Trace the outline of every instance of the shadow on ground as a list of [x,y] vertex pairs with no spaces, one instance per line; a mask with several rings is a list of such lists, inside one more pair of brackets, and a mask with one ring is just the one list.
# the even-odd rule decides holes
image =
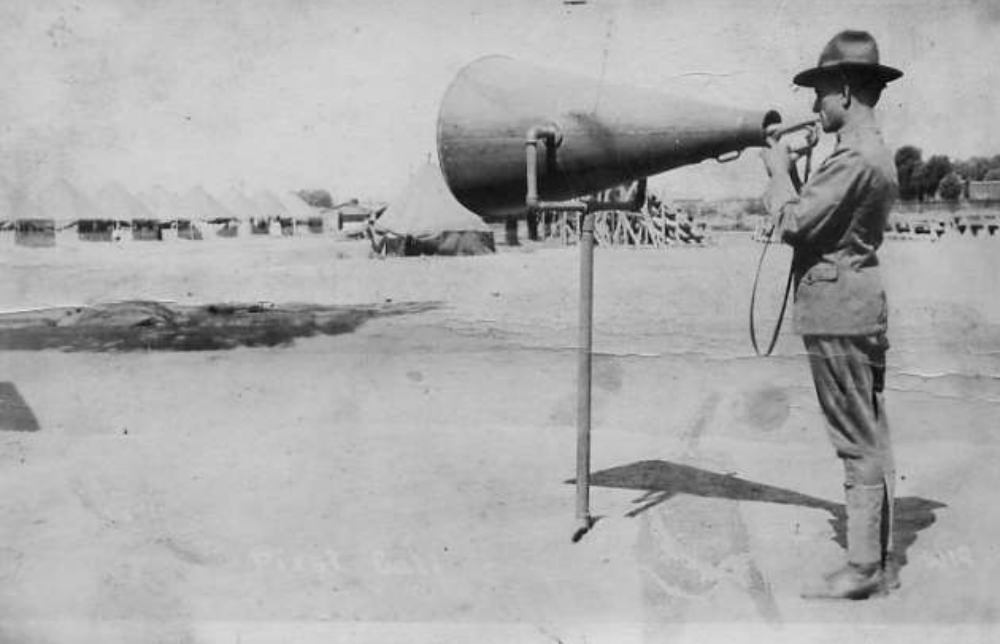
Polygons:
[[40,429],[37,419],[32,410],[22,396],[14,383],[10,382],[0,382],[0,431],[34,432]]
[[[628,512],[627,516],[634,517],[680,494],[686,494],[704,497],[794,505],[827,511],[832,515],[829,521],[834,530],[833,540],[846,549],[846,513],[844,505],[790,490],[746,480],[736,476],[717,473],[691,466],[656,460],[638,462],[597,472],[591,475],[591,485],[596,486],[642,490],[647,492],[633,502],[638,506]],[[903,497],[895,499],[894,542],[893,553],[895,561],[901,566],[907,563],[906,552],[916,540],[917,533],[933,524],[936,519],[934,511],[946,507],[943,503],[918,497]]]
[[70,352],[189,351],[223,350],[239,347],[270,347],[290,345],[296,338],[351,333],[368,320],[380,317],[420,313],[439,308],[439,303],[429,302],[350,306],[326,306],[306,304],[230,303],[191,306],[149,301],[126,301],[86,307],[63,307],[5,314],[0,314],[0,350],[39,350],[52,349]]

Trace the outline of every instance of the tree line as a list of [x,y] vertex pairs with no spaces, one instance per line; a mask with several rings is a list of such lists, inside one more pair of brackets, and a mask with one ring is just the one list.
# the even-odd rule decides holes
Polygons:
[[900,199],[906,201],[923,201],[937,197],[949,201],[956,201],[964,194],[966,181],[985,181],[1000,180],[1000,155],[989,157],[973,157],[968,159],[952,161],[947,155],[933,155],[925,161],[922,157],[922,151],[915,146],[907,145],[897,149],[894,158],[899,181]]
[[302,189],[297,192],[298,196],[311,206],[322,208],[331,208],[334,206],[332,197],[329,191],[322,189]]

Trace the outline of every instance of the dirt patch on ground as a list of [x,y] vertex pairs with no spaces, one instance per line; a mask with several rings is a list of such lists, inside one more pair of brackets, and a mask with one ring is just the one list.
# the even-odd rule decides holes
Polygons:
[[288,345],[298,338],[319,335],[333,335],[352,332],[368,320],[378,317],[418,313],[438,308],[436,303],[401,303],[356,306],[344,305],[337,306],[308,304],[240,303],[222,303],[196,306],[150,301],[126,301],[83,307],[61,307],[0,315],[0,350],[45,350],[108,352],[151,351],[197,351],[230,349],[238,347],[270,347]]

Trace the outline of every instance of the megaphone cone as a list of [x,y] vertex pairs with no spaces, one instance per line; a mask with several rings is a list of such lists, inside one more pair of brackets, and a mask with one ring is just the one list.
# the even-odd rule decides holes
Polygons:
[[736,153],[747,147],[765,145],[765,128],[782,120],[777,112],[736,109],[532,66],[505,57],[491,56],[479,59],[462,69],[444,94],[437,125],[438,154],[443,175],[456,198],[469,209],[483,216],[516,216],[525,212],[526,180],[525,142],[529,131],[540,127],[553,136],[537,168],[539,198],[549,201],[566,200],[681,166]]

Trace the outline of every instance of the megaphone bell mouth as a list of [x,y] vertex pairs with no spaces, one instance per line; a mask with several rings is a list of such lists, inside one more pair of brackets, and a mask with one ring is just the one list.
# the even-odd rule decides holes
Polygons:
[[525,146],[539,129],[549,133],[540,152],[537,170],[538,193],[545,201],[560,201],[603,190],[622,183],[657,174],[670,169],[736,153],[748,147],[766,145],[766,129],[782,120],[775,110],[743,110],[675,96],[648,89],[609,83],[583,76],[538,67],[501,56],[489,56],[474,61],[461,70],[445,92],[437,122],[438,157],[445,180],[455,197],[466,207],[482,216],[517,216],[525,213],[526,177]]

